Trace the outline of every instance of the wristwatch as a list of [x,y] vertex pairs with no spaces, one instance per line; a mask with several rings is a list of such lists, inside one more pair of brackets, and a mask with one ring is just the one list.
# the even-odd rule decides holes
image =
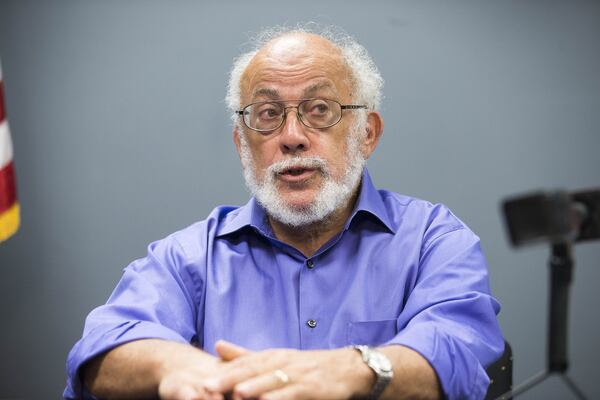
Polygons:
[[360,352],[363,360],[369,368],[371,368],[376,375],[376,382],[367,398],[374,400],[379,398],[379,397],[391,381],[393,377],[393,368],[389,359],[382,353],[366,345],[355,345],[351,347]]

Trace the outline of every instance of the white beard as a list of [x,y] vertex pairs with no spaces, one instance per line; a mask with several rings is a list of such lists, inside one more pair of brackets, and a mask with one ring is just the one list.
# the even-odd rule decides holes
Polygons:
[[[325,160],[316,156],[291,158],[273,164],[268,167],[262,180],[258,181],[254,172],[254,165],[248,144],[243,132],[240,132],[241,154],[240,154],[246,186],[264,208],[268,215],[281,223],[294,227],[300,227],[324,220],[341,207],[346,206],[358,185],[360,181],[366,160],[360,151],[360,141],[365,131],[366,119],[358,117],[358,121],[348,135],[346,157],[346,172],[339,181],[331,177],[330,169]],[[277,175],[292,166],[315,169],[323,176],[323,182],[314,200],[308,205],[300,207],[289,204],[282,199],[276,185]]]

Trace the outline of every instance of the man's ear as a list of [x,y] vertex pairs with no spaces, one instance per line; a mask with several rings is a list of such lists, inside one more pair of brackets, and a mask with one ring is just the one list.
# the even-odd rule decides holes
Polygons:
[[239,157],[241,158],[241,145],[240,140],[241,140],[239,135],[244,133],[240,133],[239,128],[236,126],[233,131],[233,141],[236,147],[237,152]]
[[378,112],[369,112],[365,129],[366,129],[366,135],[364,139],[361,144],[361,151],[364,157],[368,158],[377,146],[380,138],[383,133],[384,124],[383,120],[381,116]]

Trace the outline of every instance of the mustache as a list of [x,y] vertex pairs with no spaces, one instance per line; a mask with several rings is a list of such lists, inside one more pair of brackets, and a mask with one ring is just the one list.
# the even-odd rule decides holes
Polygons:
[[309,156],[305,157],[295,157],[277,162],[271,165],[267,169],[268,176],[274,177],[277,175],[282,173],[291,168],[302,168],[319,170],[325,177],[329,176],[329,168],[326,161],[322,158],[317,156]]

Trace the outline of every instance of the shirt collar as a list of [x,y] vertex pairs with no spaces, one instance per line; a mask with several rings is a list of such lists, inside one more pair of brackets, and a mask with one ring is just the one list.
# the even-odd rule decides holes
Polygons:
[[259,205],[255,197],[252,197],[247,204],[228,214],[223,222],[220,226],[217,232],[217,236],[223,236],[243,229],[247,227],[253,228],[266,236],[272,236],[271,231],[264,208]]
[[[247,204],[228,214],[218,230],[217,236],[223,236],[241,230],[246,227],[250,227],[255,229],[265,236],[273,236],[272,231],[268,223],[267,216],[264,209],[257,201],[255,197],[252,197]],[[346,223],[345,228],[347,230],[352,221],[359,215],[365,213],[373,216],[383,224],[392,233],[396,232],[395,226],[392,223],[388,212],[382,199],[380,194],[374,186],[366,167],[362,176],[359,196],[351,216]]]
[[391,233],[396,233],[396,226],[393,224],[385,204],[379,191],[374,186],[366,167],[363,172],[360,190],[358,198],[355,207],[351,216],[347,222],[345,229],[349,227],[351,222],[361,213],[367,213],[378,219]]

